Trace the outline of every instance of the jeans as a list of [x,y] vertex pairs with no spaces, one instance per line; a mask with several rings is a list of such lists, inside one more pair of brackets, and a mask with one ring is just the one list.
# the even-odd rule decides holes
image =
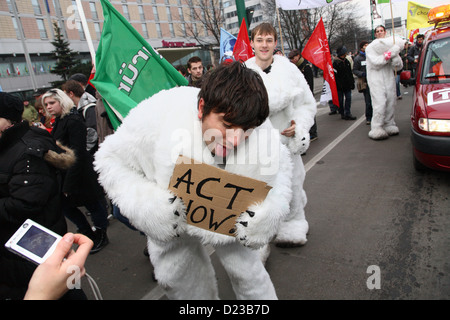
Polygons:
[[[340,90],[336,90],[338,91],[339,105],[340,103],[339,112],[342,116],[350,116],[351,114],[350,107],[351,109],[351,90],[344,91]],[[345,104],[344,101],[344,97],[345,99]]]
[[366,121],[371,121],[373,113],[372,104],[371,99],[369,86],[367,89],[363,91],[365,102],[365,111]]

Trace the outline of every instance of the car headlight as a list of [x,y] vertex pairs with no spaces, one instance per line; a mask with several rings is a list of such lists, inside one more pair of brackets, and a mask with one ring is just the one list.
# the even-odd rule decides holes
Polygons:
[[450,132],[450,120],[433,119],[421,118],[419,120],[419,128],[422,130],[430,132]]

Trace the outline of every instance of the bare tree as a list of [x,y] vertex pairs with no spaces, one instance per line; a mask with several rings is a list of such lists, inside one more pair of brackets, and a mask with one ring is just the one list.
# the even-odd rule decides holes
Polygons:
[[[186,35],[195,39],[200,45],[208,47],[220,45],[220,29],[224,24],[225,20],[223,12],[223,5],[221,0],[184,0],[190,7],[189,20],[191,23],[186,23]],[[198,25],[201,25],[202,30],[198,30]],[[206,38],[204,30],[206,30],[208,35]]]
[[291,49],[302,49],[310,37],[321,17],[324,23],[329,43],[331,48],[344,44],[351,45],[352,49],[355,42],[355,35],[360,35],[362,27],[358,27],[357,21],[361,18],[356,15],[355,7],[350,3],[343,3],[305,10],[286,10],[278,9],[279,19],[279,24],[278,20],[275,0],[263,0],[265,15],[272,17],[276,28],[281,27],[282,36],[287,45]]

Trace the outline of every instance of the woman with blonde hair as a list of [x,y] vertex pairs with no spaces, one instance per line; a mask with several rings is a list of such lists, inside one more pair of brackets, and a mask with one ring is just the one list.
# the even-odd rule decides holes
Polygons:
[[[92,155],[86,150],[87,138],[87,129],[73,102],[68,95],[59,89],[51,89],[42,96],[42,102],[47,112],[55,117],[55,122],[51,134],[55,139],[75,152],[76,160],[73,166],[64,172],[63,191],[63,211],[66,217],[78,227],[78,232],[86,235],[94,241],[94,246],[90,253],[96,253],[109,243],[106,231],[108,225],[107,212],[103,199],[104,195],[103,190],[97,180],[97,175],[93,168],[93,162]],[[85,216],[79,209],[82,205],[90,211],[95,230],[94,232]]]

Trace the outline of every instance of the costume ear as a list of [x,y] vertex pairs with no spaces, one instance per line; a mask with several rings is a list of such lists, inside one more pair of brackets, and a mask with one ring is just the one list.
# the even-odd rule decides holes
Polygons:
[[205,103],[203,98],[200,98],[200,99],[198,103],[198,118],[201,120],[203,116],[203,108]]

